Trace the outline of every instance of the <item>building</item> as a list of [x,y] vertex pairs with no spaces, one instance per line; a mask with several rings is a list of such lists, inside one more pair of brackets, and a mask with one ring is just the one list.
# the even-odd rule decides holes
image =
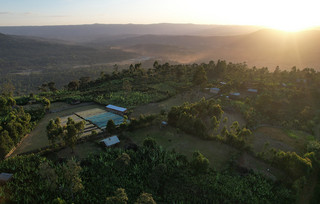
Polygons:
[[120,141],[118,137],[116,136],[113,136],[106,138],[100,141],[100,144],[101,142],[104,146],[109,147],[114,145],[120,143]]
[[116,114],[123,115],[127,113],[127,108],[120,107],[109,104],[109,105],[106,106],[106,109],[110,112],[112,112]]
[[0,176],[0,185],[3,184],[4,184],[11,180],[13,176],[13,174],[7,173],[1,173]]
[[210,88],[210,93],[217,94],[221,91],[220,90],[219,88]]
[[250,93],[258,93],[258,90],[256,89],[249,88],[247,91]]
[[231,92],[229,98],[232,99],[238,99],[240,97],[240,93],[236,92],[232,93]]
[[228,83],[221,81],[220,84],[225,85]]
[[164,121],[162,121],[160,127],[161,128],[167,127],[168,126],[168,122]]

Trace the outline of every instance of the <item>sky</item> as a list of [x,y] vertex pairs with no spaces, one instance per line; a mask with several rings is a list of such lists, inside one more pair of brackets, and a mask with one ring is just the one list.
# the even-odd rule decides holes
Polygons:
[[319,10],[320,0],[212,0],[107,0],[0,0],[0,26],[43,25],[66,25],[89,24],[99,23],[102,24],[125,24],[129,23],[140,24],[169,23],[219,24],[246,25],[257,25],[286,30],[298,30],[314,26],[320,26],[320,14]]

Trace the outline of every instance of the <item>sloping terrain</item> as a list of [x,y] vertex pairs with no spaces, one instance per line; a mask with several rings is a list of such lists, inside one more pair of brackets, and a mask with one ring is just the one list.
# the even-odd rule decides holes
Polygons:
[[185,63],[191,63],[198,61],[224,59],[235,62],[246,62],[251,66],[267,66],[273,70],[277,65],[281,68],[290,69],[293,65],[300,68],[311,67],[317,69],[319,68],[320,60],[318,57],[320,53],[320,49],[318,45],[320,44],[320,31],[307,31],[296,33],[289,33],[272,30],[261,30],[250,34],[234,36],[175,36],[153,35],[147,35],[127,38],[107,43],[104,45],[115,46],[127,51],[137,52],[145,55],[147,54],[165,58]]
[[39,68],[43,69],[45,67],[58,65],[75,65],[99,63],[113,62],[128,59],[135,56],[133,53],[127,53],[119,50],[101,49],[90,48],[82,46],[71,45],[46,41],[42,39],[38,40],[17,36],[12,36],[0,34],[0,73],[5,74],[18,72],[27,67],[31,67],[33,69]]

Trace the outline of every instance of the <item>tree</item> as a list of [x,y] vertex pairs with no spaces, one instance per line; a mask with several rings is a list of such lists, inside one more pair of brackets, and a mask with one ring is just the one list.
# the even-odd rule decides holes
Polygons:
[[127,204],[128,200],[127,193],[126,195],[125,189],[121,188],[119,188],[115,191],[115,195],[110,197],[107,197],[106,200],[106,204]]
[[56,118],[54,122],[54,120],[50,120],[49,123],[46,128],[47,135],[48,139],[51,143],[51,144],[55,144],[56,141],[61,138],[63,133],[63,129],[60,124],[60,118]]
[[156,203],[153,198],[152,195],[153,194],[146,193],[142,193],[138,198],[136,202],[134,203],[137,204],[156,204]]
[[57,88],[55,86],[55,82],[49,82],[48,85],[49,90],[52,92],[56,92],[57,90]]
[[116,130],[116,126],[113,120],[111,118],[109,121],[108,119],[106,130],[107,128],[107,132],[110,134],[114,134]]
[[8,96],[6,97],[13,96],[14,90],[15,92],[15,86],[11,83],[13,82],[9,81],[7,82],[2,84],[0,88],[0,91],[3,96]]
[[195,151],[193,154],[193,158],[191,164],[191,165],[194,170],[196,174],[203,173],[207,172],[207,171],[209,167],[209,160],[202,154],[198,151]]
[[79,87],[79,82],[74,80],[72,81],[68,84],[68,90],[70,91],[74,91],[78,89]]
[[156,148],[157,144],[155,140],[152,138],[148,137],[144,139],[143,144],[144,147],[148,147],[153,149]]
[[51,109],[50,108],[51,103],[50,100],[44,97],[43,97],[41,101],[44,106],[45,110]]
[[131,92],[132,88],[130,81],[127,79],[123,81],[123,85],[122,86],[123,90],[127,93]]
[[41,177],[45,180],[47,187],[48,185],[49,190],[54,191],[52,192],[56,191],[56,190],[58,186],[58,180],[59,178],[54,168],[50,166],[51,165],[47,162],[42,162],[39,166],[39,173]]
[[206,73],[203,67],[204,66],[199,66],[196,71],[193,77],[193,82],[195,85],[199,85],[203,87],[207,84],[207,78]]
[[63,185],[62,186],[68,195],[71,195],[73,199],[74,192],[75,194],[83,189],[82,181],[80,175],[82,169],[78,162],[74,159],[70,159],[72,160],[68,160],[66,164],[63,164],[61,168]]
[[9,137],[9,132],[5,130],[2,130],[2,128],[0,125],[0,159],[3,159],[6,155],[11,149],[14,145],[14,143],[10,136]]
[[121,153],[123,154],[119,155],[115,162],[116,166],[120,167],[118,168],[121,169],[125,169],[130,163],[131,158],[130,157],[127,153]]
[[67,122],[67,126],[65,128],[66,132],[64,134],[64,138],[65,144],[72,148],[72,152],[74,152],[74,147],[76,143],[80,133],[83,131],[84,127],[84,121],[81,121],[77,123],[75,123],[73,119],[69,117]]
[[220,122],[218,121],[216,116],[213,116],[211,119],[212,123],[212,127],[215,131],[219,126]]

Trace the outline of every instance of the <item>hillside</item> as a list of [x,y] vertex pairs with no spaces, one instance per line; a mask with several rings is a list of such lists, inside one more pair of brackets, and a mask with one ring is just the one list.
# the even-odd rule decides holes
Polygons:
[[19,72],[29,67],[33,69],[39,68],[43,69],[44,67],[51,66],[73,65],[77,65],[97,63],[102,63],[118,61],[129,59],[135,55],[131,53],[126,53],[120,50],[100,49],[101,50],[81,46],[71,45],[41,40],[38,40],[17,36],[4,35],[0,34],[0,71],[2,74]]
[[[289,33],[266,29],[245,35],[229,36],[175,36],[153,35],[147,35],[135,37],[129,37],[121,40],[110,42],[105,42],[104,46],[116,46],[123,50],[135,52],[144,55],[154,55],[158,57],[162,57],[184,63],[191,63],[201,61],[207,61],[213,59],[224,59],[239,62],[246,62],[251,66],[266,66],[273,70],[279,64],[280,68],[289,69],[293,66],[303,68],[308,67],[319,68],[320,60],[318,57],[320,53],[320,48],[316,45],[320,44],[320,31],[307,31],[296,33]],[[104,44],[100,42],[100,47]]]

